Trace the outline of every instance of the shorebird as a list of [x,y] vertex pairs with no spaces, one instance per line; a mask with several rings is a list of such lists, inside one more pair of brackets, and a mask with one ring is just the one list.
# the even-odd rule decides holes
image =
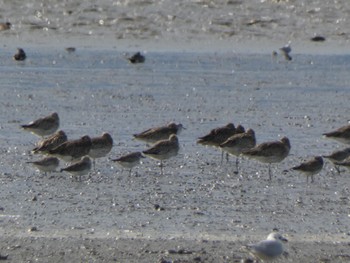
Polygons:
[[281,52],[284,56],[286,60],[290,61],[292,60],[292,56],[291,58],[290,54],[292,50],[291,47],[291,42],[289,42],[289,43],[281,48],[280,49]]
[[4,23],[0,23],[0,31],[2,31],[9,30],[11,27],[12,26],[10,22],[6,22]]
[[321,156],[317,156],[315,157],[314,157],[310,160],[304,162],[299,165],[292,168],[294,170],[301,172],[305,174],[307,178],[307,184],[310,176],[311,178],[311,183],[315,182],[314,181],[314,177],[313,176],[321,171],[323,167],[323,160]]
[[335,151],[329,155],[325,155],[321,157],[331,160],[330,161],[334,164],[334,166],[338,173],[340,173],[340,169],[339,168],[335,163],[337,162],[341,162],[349,157],[350,157],[350,147],[341,150]]
[[256,145],[256,139],[254,130],[250,129],[249,129],[245,132],[236,134],[228,138],[224,143],[220,144],[220,148],[224,151],[232,155],[236,156],[236,169],[238,173],[238,159],[242,152],[252,148]]
[[[244,133],[245,131],[244,127],[240,125],[236,128],[233,123],[229,123],[225,126],[224,126],[213,129],[206,135],[198,138],[197,143],[206,146],[218,147],[223,143],[229,138],[234,135],[240,133]],[[223,153],[222,151],[221,158],[221,164],[223,160]]]
[[342,143],[349,144],[350,144],[350,125],[346,125],[346,126],[341,127],[336,130],[330,132],[324,133],[323,134],[325,137],[330,138]]
[[269,172],[269,180],[273,179],[272,178],[271,169],[271,163],[278,163],[285,159],[288,155],[291,148],[290,142],[288,138],[287,137],[283,137],[280,141],[275,141],[262,143],[242,153],[248,157],[252,158],[264,163],[268,163],[270,165],[268,166]]
[[53,134],[58,129],[59,125],[59,118],[58,114],[55,112],[50,115],[45,117],[43,117],[38,119],[29,123],[30,124],[20,125],[23,129],[39,136],[42,137]]
[[346,159],[341,162],[335,162],[336,165],[342,166],[346,168],[350,171],[350,158],[348,158]]
[[46,175],[48,173],[46,172],[51,172],[55,171],[59,164],[59,160],[55,157],[46,157],[46,158],[36,161],[29,161],[26,163],[31,163]]
[[22,48],[18,48],[17,51],[17,52],[13,57],[14,60],[19,61],[24,61],[26,58],[26,54]]
[[132,169],[134,167],[140,163],[141,158],[145,158],[142,154],[141,152],[134,152],[127,154],[120,157],[116,159],[112,159],[112,161],[117,162],[121,167],[129,169],[129,175],[131,175]]
[[169,138],[170,135],[174,134],[179,135],[183,128],[183,124],[177,124],[171,121],[168,125],[151,128],[140,133],[136,134],[133,135],[135,139],[137,139],[145,142],[151,144],[155,143],[161,140],[165,140]]
[[93,160],[93,166],[95,170],[95,159],[99,158],[104,157],[110,152],[113,146],[113,140],[110,134],[108,133],[103,133],[102,136],[98,137],[91,138],[91,143],[92,143],[89,155]]
[[254,258],[258,260],[262,260],[263,262],[268,261],[272,261],[276,259],[283,254],[284,250],[282,242],[288,242],[288,240],[278,233],[277,232],[273,232],[268,235],[267,239],[259,242],[255,244],[251,244],[243,247],[243,249],[247,250]]
[[140,63],[144,63],[145,61],[145,56],[144,56],[139,52],[136,53],[130,57],[128,58],[129,62],[133,64]]
[[51,150],[49,150],[49,154],[57,157],[67,162],[75,161],[79,159],[84,156],[88,155],[92,144],[91,139],[89,136],[86,135],[76,140],[67,141],[55,148]]
[[47,138],[42,140],[38,143],[38,146],[33,149],[32,152],[35,153],[40,153],[45,154],[49,152],[49,151],[67,141],[67,137],[64,131],[61,130],[53,134]]
[[179,150],[179,144],[177,136],[175,134],[171,134],[168,140],[163,140],[159,141],[156,143],[150,148],[142,152],[145,156],[149,157],[156,160],[160,160],[161,175],[162,173],[163,175],[163,160],[168,159],[172,157],[177,155]]
[[63,168],[59,171],[65,171],[73,175],[74,176],[79,176],[79,181],[81,181],[81,176],[89,173],[91,169],[91,161],[89,157],[88,156],[84,156],[81,160],[76,162],[65,168]]

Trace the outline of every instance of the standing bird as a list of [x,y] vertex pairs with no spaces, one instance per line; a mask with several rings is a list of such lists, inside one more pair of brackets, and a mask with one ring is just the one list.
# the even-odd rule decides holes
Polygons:
[[18,48],[17,51],[17,52],[13,57],[14,60],[19,61],[24,61],[26,58],[26,54],[22,48]]
[[310,160],[302,163],[299,165],[292,168],[294,170],[301,172],[305,174],[307,178],[307,184],[310,176],[311,178],[311,183],[315,182],[314,181],[314,177],[313,176],[321,171],[323,167],[324,162],[321,156],[316,156]]
[[278,163],[284,160],[288,155],[290,151],[291,147],[289,139],[287,137],[283,137],[280,141],[275,141],[262,143],[258,145],[253,148],[243,152],[243,154],[250,158],[252,158],[264,163],[268,163],[269,164],[268,168],[269,172],[269,180],[273,179],[272,178],[271,169],[271,163]]
[[347,144],[350,144],[350,125],[346,125],[346,126],[341,127],[333,131],[325,133],[323,133],[324,136],[328,138],[333,139],[339,142]]
[[42,137],[53,134],[58,129],[59,125],[59,118],[58,114],[55,112],[50,115],[45,117],[40,118],[25,125],[21,125],[21,127],[25,130]]
[[341,162],[349,157],[350,157],[350,147],[341,150],[335,151],[329,155],[324,155],[323,158],[329,159],[334,165],[335,168],[340,175],[340,170],[338,166],[334,163]]
[[134,152],[127,154],[120,157],[116,159],[112,159],[112,161],[117,162],[121,167],[129,169],[129,175],[131,175],[132,169],[134,167],[140,163],[141,158],[145,158],[142,154],[141,152]]
[[[220,144],[224,143],[227,139],[236,134],[240,133],[244,133],[245,131],[244,127],[240,125],[236,128],[233,123],[229,123],[225,126],[224,126],[213,129],[206,135],[198,138],[197,143],[202,145],[216,147],[216,148],[220,146]],[[221,158],[221,164],[223,160],[223,153],[222,151]]]
[[159,141],[156,143],[150,148],[142,152],[144,155],[156,160],[160,160],[161,175],[163,175],[163,160],[168,159],[172,157],[177,155],[179,150],[179,142],[177,137],[175,134],[171,134],[168,140],[163,140]]
[[37,147],[32,150],[32,152],[36,154],[37,153],[47,154],[49,151],[67,141],[67,137],[64,131],[61,130],[53,134],[47,138],[42,140],[39,142]]
[[238,173],[238,159],[242,152],[248,150],[252,148],[256,145],[256,139],[254,130],[250,129],[249,129],[245,132],[236,134],[228,138],[224,143],[220,144],[220,148],[224,151],[232,155],[236,156],[236,170]]
[[49,154],[57,157],[64,160],[64,161],[69,162],[75,161],[83,157],[84,156],[88,155],[92,145],[91,138],[86,135],[76,140],[66,141],[66,142],[51,150],[49,150]]
[[168,125],[151,128],[140,133],[136,134],[133,135],[135,139],[139,140],[144,141],[147,143],[152,144],[161,140],[165,140],[169,138],[170,135],[174,134],[179,135],[183,128],[183,124],[177,124],[171,121]]
[[26,163],[31,163],[41,171],[44,172],[44,173],[46,177],[47,172],[51,172],[55,171],[59,164],[59,160],[55,157],[46,157],[46,158],[36,161],[29,161]]
[[273,232],[268,235],[267,239],[259,242],[255,244],[251,244],[243,247],[243,249],[247,250],[252,256],[258,260],[267,261],[272,261],[276,259],[282,255],[284,251],[284,250],[282,242],[288,242],[288,240],[278,233],[277,232]]
[[102,136],[98,137],[91,138],[91,143],[92,143],[89,155],[93,160],[93,166],[95,170],[95,159],[99,158],[104,157],[110,152],[113,146],[113,140],[110,134],[108,133],[103,133]]
[[65,171],[73,175],[74,176],[79,176],[79,181],[81,181],[81,176],[89,173],[91,169],[91,161],[89,157],[88,156],[84,156],[80,161],[76,162],[65,168],[63,168],[60,170],[61,172]]

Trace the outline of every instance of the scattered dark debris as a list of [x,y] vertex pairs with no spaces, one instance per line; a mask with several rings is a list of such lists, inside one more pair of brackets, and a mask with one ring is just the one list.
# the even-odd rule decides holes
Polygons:
[[28,231],[30,232],[34,232],[38,231],[38,228],[34,226],[32,227],[30,227]]
[[154,207],[155,210],[158,211],[164,211],[165,209],[165,208],[160,206],[159,204],[155,204]]
[[157,263],[172,263],[172,261],[171,260],[167,260],[162,257],[162,258],[159,259]]

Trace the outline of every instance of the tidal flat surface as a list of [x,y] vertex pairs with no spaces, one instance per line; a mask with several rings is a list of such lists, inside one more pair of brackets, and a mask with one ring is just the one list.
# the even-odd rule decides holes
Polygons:
[[[0,145],[1,254],[8,254],[10,260],[36,260],[43,263],[50,255],[52,262],[79,261],[155,262],[161,258],[183,262],[193,262],[197,256],[204,262],[237,262],[248,255],[240,250],[241,245],[263,239],[275,228],[287,235],[290,241],[286,248],[289,254],[284,260],[310,262],[325,260],[332,262],[346,262],[349,258],[348,247],[350,242],[349,211],[349,172],[336,173],[328,162],[313,184],[307,184],[304,176],[288,169],[313,155],[323,155],[346,146],[323,138],[321,134],[347,124],[349,119],[350,78],[350,55],[294,55],[290,63],[280,56],[274,58],[266,54],[151,52],[147,52],[145,64],[131,65],[125,58],[129,54],[113,49],[78,49],[73,53],[67,53],[64,49],[46,48],[28,48],[26,62],[12,61],[12,50],[6,49],[0,55],[0,108]],[[30,153],[39,138],[20,129],[20,125],[55,111],[59,113],[62,128],[71,140],[85,135],[98,136],[105,131],[111,133],[115,145],[108,157],[97,160],[95,171],[79,183],[64,173],[53,173],[45,177],[25,162],[41,158]],[[287,136],[292,144],[290,156],[281,163],[273,166],[273,180],[268,182],[267,165],[246,158],[240,159],[240,173],[235,174],[235,158],[220,163],[220,151],[195,144],[196,139],[216,127],[225,125],[230,122],[254,129],[259,143]],[[133,134],[171,121],[182,123],[186,129],[179,135],[181,149],[178,156],[165,162],[163,177],[156,161],[147,158],[130,176],[108,159],[133,151],[145,150],[148,146],[131,138]],[[188,249],[190,253],[181,253],[180,248]],[[57,240],[60,244],[55,251]]]

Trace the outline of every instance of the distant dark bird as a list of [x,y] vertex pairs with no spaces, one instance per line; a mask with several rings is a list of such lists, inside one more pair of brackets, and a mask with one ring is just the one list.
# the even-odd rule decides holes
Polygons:
[[346,125],[346,126],[341,127],[336,130],[329,132],[321,134],[328,138],[330,138],[342,143],[349,144],[350,144],[350,125]]
[[0,23],[0,31],[2,31],[9,30],[11,27],[12,26],[11,23],[7,22],[5,23]]
[[13,56],[14,60],[19,61],[24,61],[26,58],[26,54],[22,48],[18,48],[17,51],[17,53]]
[[290,61],[292,60],[292,56],[291,58],[290,54],[292,50],[291,47],[291,43],[289,42],[288,44],[281,48],[280,49],[281,52],[284,56],[286,60]]
[[322,36],[317,35],[313,37],[312,36],[311,41],[318,42],[323,42],[327,39],[326,38]]
[[69,53],[72,53],[76,51],[76,48],[74,47],[68,47],[64,49]]
[[309,177],[311,177],[311,183],[315,182],[314,181],[313,175],[317,174],[318,173],[322,170],[323,166],[323,160],[321,156],[317,156],[308,161],[306,161],[297,166],[293,167],[292,169],[303,173],[306,175],[307,179],[307,184],[309,180]]
[[136,53],[132,56],[128,58],[129,61],[134,64],[139,63],[144,63],[145,61],[145,56],[144,56],[139,52]]

